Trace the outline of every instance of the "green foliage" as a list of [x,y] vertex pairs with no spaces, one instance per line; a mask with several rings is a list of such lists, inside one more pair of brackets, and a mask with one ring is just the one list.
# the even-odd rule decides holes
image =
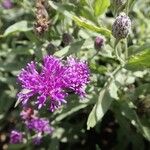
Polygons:
[[5,37],[9,35],[10,34],[17,32],[26,32],[32,30],[32,28],[29,28],[27,24],[27,21],[23,20],[23,21],[18,22],[10,26],[8,27],[10,28],[7,28],[2,36],[3,37]]
[[150,49],[148,48],[149,49],[144,49],[143,51],[138,53],[130,58],[126,67],[128,68],[126,69],[137,70],[143,69],[150,68],[150,60],[149,62],[150,58]]
[[[0,142],[0,149],[3,149],[5,145],[11,150],[15,149],[30,150],[35,149],[44,150],[48,149],[55,150],[63,149],[68,150],[75,150],[79,149],[86,150],[104,150],[108,149],[123,150],[129,149],[136,150],[140,148],[139,150],[150,149],[149,140],[150,142],[150,73],[150,27],[149,23],[150,5],[149,0],[141,1],[143,0],[128,0],[126,4],[119,9],[112,5],[109,0],[64,0],[60,1],[48,0],[45,7],[46,11],[41,11],[39,16],[36,10],[36,1],[22,0],[23,1],[12,0],[14,6],[10,9],[6,9],[0,4],[0,134],[5,140]],[[50,112],[45,108],[37,110],[37,105],[33,106],[39,113],[39,116],[48,118],[54,128],[54,132],[50,135],[44,135],[42,144],[35,146],[32,141],[33,133],[27,130],[21,121],[20,113],[22,106],[17,99],[17,93],[22,90],[18,82],[17,77],[21,70],[31,61],[38,61],[37,66],[42,66],[41,61],[44,56],[50,54],[65,60],[67,56],[72,55],[88,62],[91,74],[89,83],[86,89],[86,96],[82,98],[76,96],[74,93],[70,92],[67,102],[59,109],[54,112]],[[132,20],[132,30],[127,38],[118,42],[117,46],[115,46],[116,41],[111,33],[111,27],[115,18],[118,14],[120,10],[126,12]],[[23,131],[27,138],[20,144],[9,144],[9,132],[14,128]],[[37,34],[35,26],[38,23],[36,19],[42,17],[41,13],[47,13],[49,24],[49,28],[41,34]],[[101,49],[98,51],[94,48],[95,36],[101,36],[105,42]],[[67,46],[63,45],[62,37],[65,32],[69,34],[74,38]],[[21,93],[26,93],[31,92],[27,89],[23,89]],[[110,139],[105,139],[108,130],[108,137],[113,137]],[[119,55],[116,57],[115,49]],[[109,119],[107,116],[111,112]],[[40,23],[44,23],[43,19]],[[51,47],[48,45],[54,45]]]

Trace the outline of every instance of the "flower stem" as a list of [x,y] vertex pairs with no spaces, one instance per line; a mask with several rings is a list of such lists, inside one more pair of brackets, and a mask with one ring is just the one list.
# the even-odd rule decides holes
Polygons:
[[126,5],[126,14],[130,13],[129,12],[129,0],[127,0]]
[[120,41],[116,39],[114,48],[115,52],[115,57],[116,55],[117,60],[119,60],[120,64],[124,64],[124,60],[120,57],[118,51],[117,46],[119,42]]
[[128,58],[128,52],[127,43],[127,39],[125,39],[125,60],[129,59]]

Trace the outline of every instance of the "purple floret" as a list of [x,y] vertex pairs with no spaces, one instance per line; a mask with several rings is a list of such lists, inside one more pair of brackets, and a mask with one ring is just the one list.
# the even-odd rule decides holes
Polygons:
[[23,134],[22,133],[15,130],[12,130],[10,134],[10,143],[15,144],[21,143],[23,140]]
[[28,128],[36,132],[37,133],[43,133],[50,134],[53,130],[53,129],[50,125],[48,120],[43,118],[34,118],[32,119],[27,121],[26,124]]

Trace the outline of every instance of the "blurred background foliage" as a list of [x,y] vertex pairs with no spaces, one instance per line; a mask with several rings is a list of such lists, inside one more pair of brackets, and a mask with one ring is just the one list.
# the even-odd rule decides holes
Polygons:
[[[47,16],[50,23],[49,29],[41,35],[35,32],[36,14],[37,16],[36,5],[37,1],[23,0],[12,0],[12,5],[10,9],[3,6],[3,0],[0,0],[0,11],[0,149],[36,149],[67,150],[108,150],[125,150],[129,149],[134,150],[146,150],[150,149],[150,78],[149,70],[150,66],[150,0],[128,0],[129,4],[125,6],[132,21],[132,30],[128,38],[127,44],[130,58],[124,68],[117,68],[119,63],[114,56],[114,39],[111,34],[111,26],[115,18],[116,6],[113,5],[113,1],[105,0],[47,0],[46,3]],[[52,135],[44,137],[44,140],[41,145],[37,147],[29,141],[25,144],[9,145],[9,132],[13,127],[26,131],[20,120],[19,112],[21,111],[21,107],[14,108],[16,101],[16,94],[19,90],[19,86],[16,78],[20,71],[26,64],[32,60],[40,61],[43,55],[51,54],[63,58],[71,54],[88,61],[91,72],[91,81],[87,88],[87,96],[82,100],[71,94],[68,99],[68,104],[61,109],[52,113],[46,109],[40,110],[40,115],[44,117],[48,117],[55,129]],[[94,47],[94,40],[96,36],[103,36],[105,39],[105,44],[100,51],[97,52]],[[65,32],[73,39],[66,43],[63,40],[63,36]],[[122,51],[124,50],[124,41],[121,41],[117,47]],[[119,69],[114,72],[115,68]],[[114,78],[110,78],[113,74]]]

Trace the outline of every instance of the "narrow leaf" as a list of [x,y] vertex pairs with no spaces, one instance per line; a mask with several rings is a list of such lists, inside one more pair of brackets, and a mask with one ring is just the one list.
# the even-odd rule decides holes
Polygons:
[[85,19],[81,18],[83,19],[78,18],[80,17],[74,16],[73,19],[76,23],[77,25],[85,29],[87,29],[101,34],[107,37],[110,37],[111,35],[111,31],[103,27],[99,27],[91,23],[91,22],[84,18]]
[[32,28],[29,28],[26,20],[25,20],[18,22],[12,25],[7,28],[2,36],[3,37],[8,36],[10,34],[17,32],[26,32],[32,30]]
[[109,108],[113,99],[110,97],[109,92],[105,91],[108,89],[104,89],[100,92],[99,96],[98,101],[94,106],[88,118],[87,123],[87,127],[88,131],[89,129],[94,127],[98,122],[99,121],[100,121],[106,112]]

